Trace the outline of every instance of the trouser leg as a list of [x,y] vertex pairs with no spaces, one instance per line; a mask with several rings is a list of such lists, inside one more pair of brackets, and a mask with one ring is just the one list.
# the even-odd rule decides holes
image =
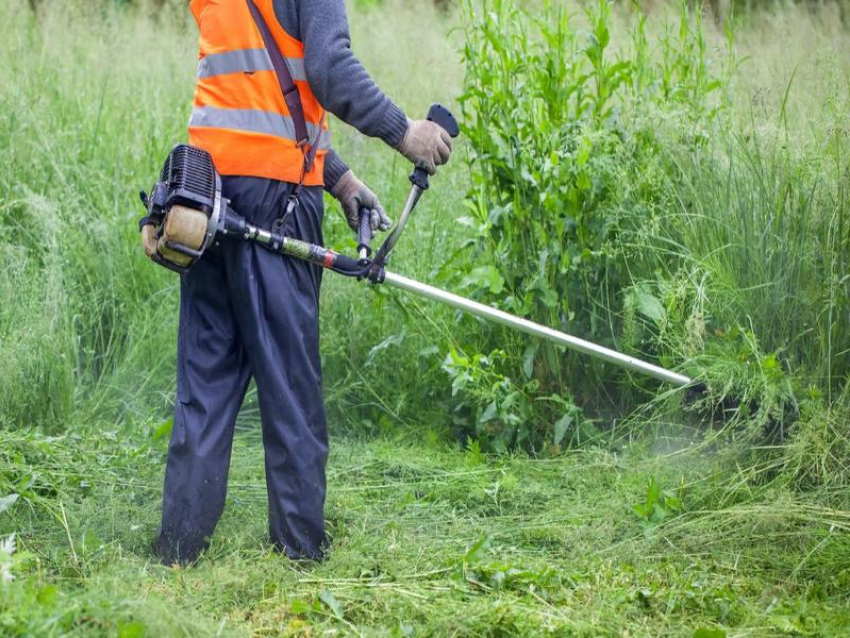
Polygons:
[[[269,509],[269,527],[272,541],[293,558],[321,558],[325,541],[323,510],[326,490],[325,477],[328,444],[320,365],[318,307],[321,270],[297,259],[275,255],[253,244],[245,243],[228,264],[229,282],[236,318],[257,385],[262,421]],[[234,209],[259,226],[269,228],[282,211],[291,187],[282,183],[250,178],[225,178],[223,187]],[[321,225],[323,212],[321,188],[306,188],[302,193],[300,209],[286,222],[285,234],[314,243],[322,243]]]
[[165,477],[162,518],[157,544],[163,562],[192,562],[205,547],[221,515],[225,499],[235,420],[250,378],[249,366],[238,330],[226,282],[227,278],[222,256],[230,247],[209,250],[181,281],[180,323],[178,341],[177,399]]

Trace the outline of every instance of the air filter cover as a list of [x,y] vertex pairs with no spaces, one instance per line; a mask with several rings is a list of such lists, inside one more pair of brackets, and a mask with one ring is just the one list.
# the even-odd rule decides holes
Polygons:
[[216,191],[216,173],[211,155],[204,150],[186,145],[176,145],[169,155],[162,170],[161,181],[167,185],[166,211],[176,204],[201,210],[209,216],[212,212],[215,205]]

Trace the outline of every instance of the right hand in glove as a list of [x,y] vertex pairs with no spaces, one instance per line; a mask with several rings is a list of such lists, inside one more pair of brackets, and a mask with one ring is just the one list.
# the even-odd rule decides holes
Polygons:
[[428,120],[419,120],[415,121],[409,120],[407,132],[398,148],[399,152],[412,162],[418,167],[423,169],[431,175],[435,175],[437,167],[447,163],[452,151],[452,140],[448,132],[440,126]]
[[361,209],[369,210],[371,230],[373,238],[377,231],[385,231],[389,229],[391,222],[375,194],[349,170],[337,182],[330,191],[331,195],[340,202],[347,221],[354,233],[358,234],[359,224],[359,218]]
[[147,257],[152,257],[156,252],[157,247],[156,230],[155,226],[152,224],[144,224],[141,229],[141,241],[143,249]]

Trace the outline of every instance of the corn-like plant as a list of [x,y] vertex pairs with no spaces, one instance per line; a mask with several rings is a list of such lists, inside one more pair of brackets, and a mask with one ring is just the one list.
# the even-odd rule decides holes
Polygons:
[[[463,53],[468,68],[462,102],[465,134],[472,148],[472,187],[468,196],[469,223],[477,229],[477,260],[461,283],[508,310],[567,331],[615,345],[621,322],[616,317],[633,282],[633,269],[641,252],[648,247],[643,229],[652,225],[664,196],[664,176],[657,168],[660,143],[649,128],[633,124],[652,108],[688,122],[689,144],[701,145],[702,137],[690,133],[706,128],[718,108],[711,95],[720,84],[708,72],[700,23],[683,4],[677,29],[667,29],[657,52],[650,52],[642,16],[635,19],[631,36],[632,48],[616,56],[610,51],[611,8],[606,0],[590,5],[584,17],[588,30],[577,28],[562,6],[547,3],[541,13],[530,14],[505,0],[491,0],[481,4],[466,2],[467,37]],[[538,381],[539,395],[591,394],[596,398],[605,382],[599,368],[548,347],[530,353],[520,344],[505,349],[509,360],[526,362],[525,369]],[[553,425],[563,417],[554,401],[538,416]]]

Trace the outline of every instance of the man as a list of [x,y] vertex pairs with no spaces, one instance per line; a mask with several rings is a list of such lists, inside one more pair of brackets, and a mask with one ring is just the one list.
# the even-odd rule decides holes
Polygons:
[[[304,262],[275,255],[251,243],[226,238],[215,244],[182,280],[178,345],[177,399],[165,477],[162,518],[156,545],[164,563],[191,563],[205,547],[222,513],[236,416],[252,376],[257,384],[262,421],[271,540],[291,558],[320,560],[326,547],[323,513],[328,442],[320,370],[318,308],[321,270]],[[344,0],[254,0],[253,10],[247,0],[193,0],[189,3],[200,30],[200,59],[194,106],[189,126],[189,142],[210,152],[222,179],[223,194],[246,220],[266,229],[282,217],[283,233],[313,243],[322,244],[323,187],[339,201],[351,228],[356,229],[360,208],[368,208],[373,232],[391,225],[374,193],[362,183],[328,145],[324,108],[368,136],[378,137],[430,174],[450,158],[451,140],[442,128],[427,121],[412,121],[376,86],[351,51]],[[293,123],[252,10],[259,13],[283,56],[298,89],[311,144],[298,146]],[[152,226],[144,226],[141,237],[148,256],[155,251]],[[297,210],[284,216],[287,203],[301,181]],[[306,149],[318,146],[312,163]]]

